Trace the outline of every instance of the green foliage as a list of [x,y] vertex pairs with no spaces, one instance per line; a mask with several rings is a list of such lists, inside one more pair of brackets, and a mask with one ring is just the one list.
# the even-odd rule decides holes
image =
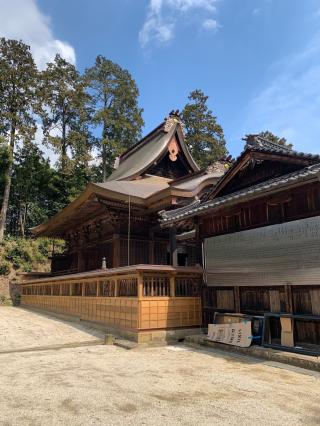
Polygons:
[[[48,238],[31,239],[27,239],[15,237],[7,238],[3,240],[0,246],[0,275],[6,275],[13,271],[29,272],[33,270],[37,270],[50,271],[50,263],[48,260],[52,251],[53,240]],[[61,240],[55,240],[55,253],[63,252],[64,248],[64,242]]]
[[186,142],[193,157],[196,162],[201,168],[205,168],[227,154],[227,150],[225,144],[225,139],[223,129],[217,122],[216,118],[208,107],[207,104],[208,97],[200,90],[195,90],[190,93],[188,98],[190,102],[186,104],[182,112],[182,116],[186,129]]
[[282,138],[275,135],[272,132],[268,131],[263,131],[258,134],[258,135],[272,142],[280,145],[285,146],[290,149],[292,149],[293,145],[292,144],[288,144],[286,138],[282,137]]
[[[33,110],[36,106],[36,90],[38,79],[38,74],[29,46],[25,45],[22,41],[2,39],[1,37],[0,42],[0,135],[7,141],[9,145],[18,140],[29,140],[33,138],[35,130],[35,123]],[[14,141],[11,140],[13,135]]]
[[102,165],[102,175],[103,181],[112,171],[115,157],[134,144],[141,135],[141,129],[144,123],[142,117],[142,110],[138,105],[139,92],[136,84],[129,71],[123,69],[117,64],[99,55],[96,59],[95,65],[86,71],[85,77],[93,100],[93,106],[94,112],[92,120],[93,124],[100,127],[102,131],[101,137],[99,141],[99,146],[101,151]]
[[0,42],[0,134],[1,140],[8,148],[7,166],[2,177],[3,183],[3,194],[1,202],[0,223],[0,240],[3,239],[5,229],[11,185],[11,177],[13,157],[15,146],[17,142],[24,143],[33,139],[36,131],[34,112],[36,108],[37,99],[36,92],[38,80],[38,74],[29,46],[25,45],[22,41],[10,40],[1,37]]
[[28,228],[32,227],[45,220],[52,214],[51,205],[52,199],[48,190],[54,172],[51,168],[48,160],[45,160],[42,153],[36,145],[28,143],[21,147],[18,147],[14,157],[12,176],[12,188],[8,218],[8,230],[10,234],[19,234],[24,237]]
[[[21,41],[1,39],[0,45],[0,243],[3,238],[5,227],[7,236],[28,236],[32,227],[47,220],[78,196],[90,181],[101,181],[112,169],[114,158],[136,141],[140,135],[143,122],[137,101],[139,93],[136,85],[129,72],[99,55],[94,66],[87,71],[84,76],[71,64],[58,55],[47,66],[45,70],[39,73],[36,67],[29,47]],[[34,141],[37,121],[42,123],[43,143],[58,155],[58,162],[53,168]],[[13,266],[20,268],[23,261],[25,270],[30,268],[29,260],[22,260],[18,254],[10,260]],[[98,161],[91,165],[92,155],[97,153],[97,146],[102,152],[103,168]],[[96,127],[102,128],[102,136],[99,140],[93,137],[91,131]]]
[[8,275],[10,272],[10,263],[6,261],[1,261],[0,264],[0,276],[3,275]]
[[0,202],[2,202],[4,188],[8,178],[7,171],[9,167],[10,161],[10,156],[9,149],[7,145],[4,141],[0,139]]
[[85,83],[74,65],[70,64],[59,55],[56,55],[54,61],[48,64],[46,69],[40,74],[41,80],[39,91],[39,98],[41,102],[41,106],[40,115],[42,119],[45,144],[53,149],[59,156],[59,165],[63,173],[72,173],[73,164],[68,155],[68,149],[75,161],[86,165],[90,159],[91,141],[88,126],[90,118],[90,105],[91,97],[86,91]]

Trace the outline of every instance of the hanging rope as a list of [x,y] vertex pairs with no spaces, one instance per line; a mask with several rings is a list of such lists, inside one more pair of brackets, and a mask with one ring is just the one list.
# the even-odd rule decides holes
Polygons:
[[128,244],[127,242],[128,248],[128,266],[130,266],[130,246],[131,222],[131,198],[129,194],[128,199]]

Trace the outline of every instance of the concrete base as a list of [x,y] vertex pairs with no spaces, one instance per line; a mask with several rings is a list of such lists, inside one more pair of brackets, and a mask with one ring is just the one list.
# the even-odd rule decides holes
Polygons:
[[155,330],[148,330],[138,331],[112,327],[99,323],[88,321],[80,320],[83,324],[103,330],[106,334],[112,334],[138,343],[157,344],[164,344],[178,341],[183,340],[188,336],[190,336],[201,333],[202,329],[198,327],[192,328],[181,328],[177,329]]
[[186,337],[185,342],[191,346],[199,345],[229,352],[238,353],[277,362],[283,363],[310,370],[320,372],[320,357],[317,357],[287,352],[282,351],[255,345],[248,348],[242,348],[212,341],[206,338],[206,336],[202,333],[195,335]]

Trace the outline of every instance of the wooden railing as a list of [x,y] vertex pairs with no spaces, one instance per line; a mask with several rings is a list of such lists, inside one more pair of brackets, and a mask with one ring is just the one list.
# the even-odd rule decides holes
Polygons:
[[163,266],[155,265],[138,265],[128,267],[105,270],[100,270],[66,276],[54,277],[21,282],[21,302],[23,306],[33,306],[41,309],[74,315],[86,320],[105,323],[114,326],[131,330],[142,330],[197,326],[201,325],[201,309],[200,288],[202,280],[202,270],[198,268]]

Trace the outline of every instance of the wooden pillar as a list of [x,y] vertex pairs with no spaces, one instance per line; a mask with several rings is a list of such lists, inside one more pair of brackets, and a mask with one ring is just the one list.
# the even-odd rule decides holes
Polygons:
[[234,286],[234,308],[236,313],[240,313],[241,311],[241,305],[240,294],[240,290],[239,286]]
[[175,275],[171,275],[173,276],[170,276],[170,297],[175,297]]
[[177,245],[176,232],[176,228],[174,227],[170,227],[169,231],[170,243],[170,262],[172,266],[178,266],[178,258]]
[[286,285],[284,286],[285,292],[285,299],[286,313],[292,314],[293,312],[293,306],[292,293],[292,289],[291,285]]
[[82,294],[81,294],[83,298],[85,295],[85,287],[86,283],[84,282],[81,283]]
[[143,276],[144,275],[140,274],[138,276],[138,283],[137,281],[138,289],[138,299],[141,299],[143,296]]
[[69,283],[69,295],[72,296],[73,283]]
[[85,258],[84,254],[82,250],[78,251],[78,272],[82,272],[86,270]]
[[118,295],[118,279],[115,279],[115,284],[114,293],[114,297],[117,297]]
[[154,251],[154,234],[151,230],[149,233],[149,264],[154,264],[155,260]]
[[99,281],[97,281],[96,286],[96,296],[99,297],[100,295],[100,285]]
[[112,245],[112,267],[115,268],[120,266],[120,254],[121,256],[120,249],[120,235],[118,234],[113,234]]

